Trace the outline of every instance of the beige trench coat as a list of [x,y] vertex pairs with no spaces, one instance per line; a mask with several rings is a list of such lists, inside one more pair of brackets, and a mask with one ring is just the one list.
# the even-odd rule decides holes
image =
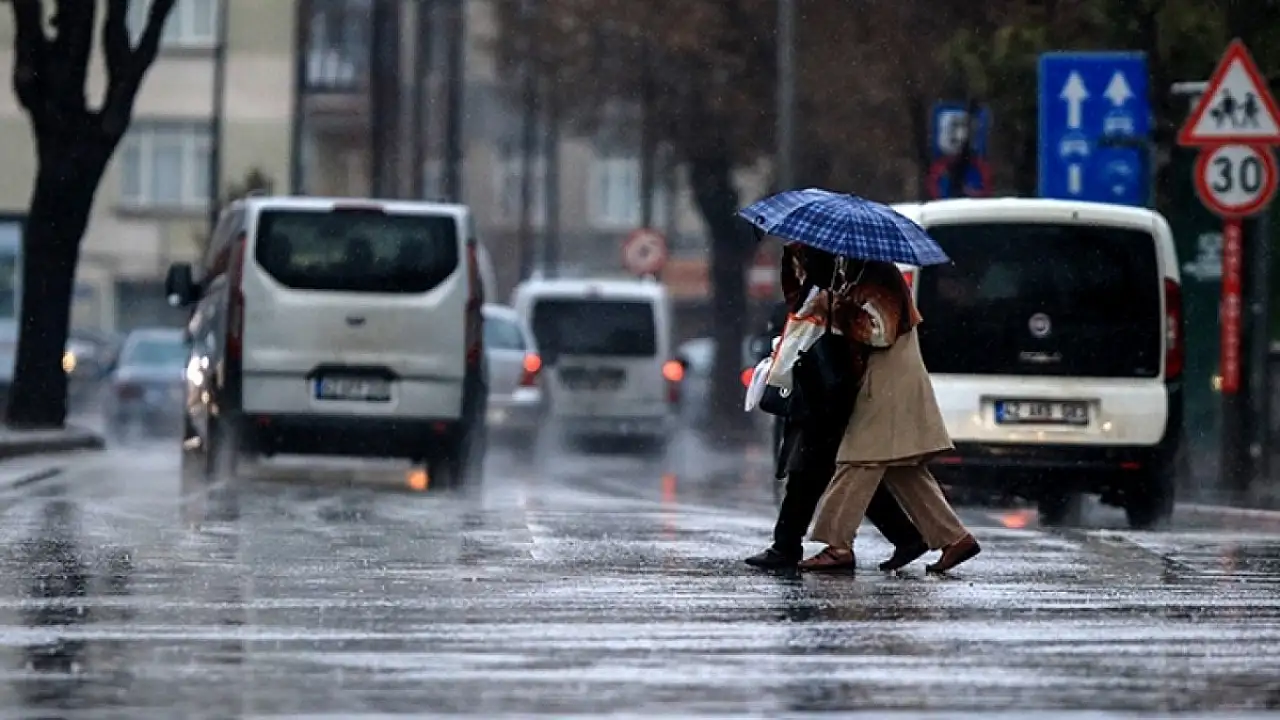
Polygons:
[[837,457],[837,462],[870,465],[916,464],[954,448],[947,431],[920,350],[918,334],[914,329],[897,338],[892,346],[872,351],[852,415],[846,429]]

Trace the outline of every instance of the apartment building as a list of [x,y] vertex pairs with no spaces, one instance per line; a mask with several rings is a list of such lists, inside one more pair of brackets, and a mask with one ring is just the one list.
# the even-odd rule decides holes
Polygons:
[[[170,261],[191,259],[207,223],[215,58],[220,35],[218,0],[179,0],[164,31],[161,54],[146,79],[135,106],[134,120],[100,186],[84,243],[72,320],[81,327],[122,328],[174,319],[160,300],[163,274]],[[291,138],[294,14],[290,2],[227,0],[226,77],[222,131],[222,176],[232,182],[254,168],[283,183],[288,177]],[[0,76],[7,79],[0,93],[0,153],[7,171],[0,175],[0,214],[25,214],[34,175],[33,145],[26,116],[13,96],[7,78],[12,77],[12,18],[7,9],[0,13]],[[146,2],[132,2],[131,29],[137,34],[145,21]],[[104,82],[100,58],[96,58],[90,81],[91,98],[99,95]]]
[[[268,176],[277,191],[324,195],[459,198],[474,208],[479,231],[495,259],[501,300],[519,278],[522,115],[511,80],[501,76],[492,50],[498,41],[492,0],[225,0],[226,33],[219,29],[220,0],[179,0],[165,30],[161,54],[146,79],[135,108],[134,121],[100,187],[84,245],[73,317],[77,326],[120,330],[176,318],[161,300],[162,277],[169,263],[194,258],[209,215],[210,149],[219,141],[222,189],[256,170]],[[636,139],[614,133],[593,137],[544,137],[542,153],[534,163],[532,221],[539,244],[547,225],[547,198],[557,196],[560,269],[568,273],[621,273],[621,241],[641,224],[640,161]],[[669,277],[677,297],[696,304],[705,301],[705,230],[677,171],[664,173],[653,200],[653,225],[667,235],[674,259]],[[24,214],[34,174],[32,143],[26,118],[7,84],[0,91],[0,152],[9,171],[0,176],[0,216]],[[12,30],[9,12],[0,12],[0,76],[11,76]],[[220,138],[213,138],[218,43],[226,43]],[[557,192],[547,193],[547,159],[558,157]],[[133,29],[140,32],[148,2],[133,0]],[[91,86],[103,86],[101,66],[94,68]],[[748,188],[760,189],[759,175],[745,178]]]

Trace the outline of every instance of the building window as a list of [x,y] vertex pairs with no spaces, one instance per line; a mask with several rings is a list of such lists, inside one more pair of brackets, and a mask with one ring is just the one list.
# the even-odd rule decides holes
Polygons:
[[198,210],[208,206],[210,138],[208,124],[156,123],[136,122],[122,144],[120,155],[120,170],[121,204],[137,208],[179,210]]
[[306,88],[318,91],[351,91],[364,86],[368,75],[371,52],[372,30],[371,24],[372,6],[370,0],[314,0],[309,5],[311,14],[307,22],[309,28],[306,64]]
[[[162,46],[169,48],[212,48],[217,40],[218,0],[177,0],[166,21],[162,35]],[[131,0],[128,20],[134,43],[138,41],[146,25],[152,3],[147,0]]]
[[[522,181],[523,162],[519,153],[500,155],[495,165],[495,191],[498,221],[506,224],[519,222],[521,217]],[[530,219],[533,227],[543,227],[546,221],[545,173],[546,169],[545,158],[535,157],[531,164],[532,180],[531,207]]]
[[[641,164],[637,158],[602,157],[594,160],[590,168],[589,181],[589,206],[593,225],[602,228],[637,228],[641,222]],[[666,188],[655,178],[651,224],[657,227],[665,227],[668,217],[668,194]]]

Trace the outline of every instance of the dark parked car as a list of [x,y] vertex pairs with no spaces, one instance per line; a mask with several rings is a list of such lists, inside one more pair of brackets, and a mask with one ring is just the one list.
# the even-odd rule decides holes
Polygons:
[[184,402],[186,365],[189,355],[181,329],[135,329],[125,340],[108,382],[108,391],[103,408],[108,435],[117,440],[130,439],[137,436],[177,436],[181,433]]
[[68,373],[68,400],[71,412],[82,412],[95,408],[119,348],[119,339],[107,334],[74,329],[69,335],[62,362],[64,370]]

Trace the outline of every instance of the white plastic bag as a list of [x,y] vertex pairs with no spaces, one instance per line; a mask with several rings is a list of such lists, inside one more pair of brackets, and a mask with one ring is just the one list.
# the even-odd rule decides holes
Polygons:
[[[756,408],[763,396],[769,371],[772,364],[772,355],[763,359],[756,365],[746,392],[744,404],[744,411],[749,412]],[[775,345],[777,340],[775,337]]]
[[814,288],[799,311],[789,316],[779,344],[772,357],[771,366],[766,383],[777,387],[790,389],[792,372],[800,354],[810,349],[826,331],[825,324],[811,313],[820,290]]

